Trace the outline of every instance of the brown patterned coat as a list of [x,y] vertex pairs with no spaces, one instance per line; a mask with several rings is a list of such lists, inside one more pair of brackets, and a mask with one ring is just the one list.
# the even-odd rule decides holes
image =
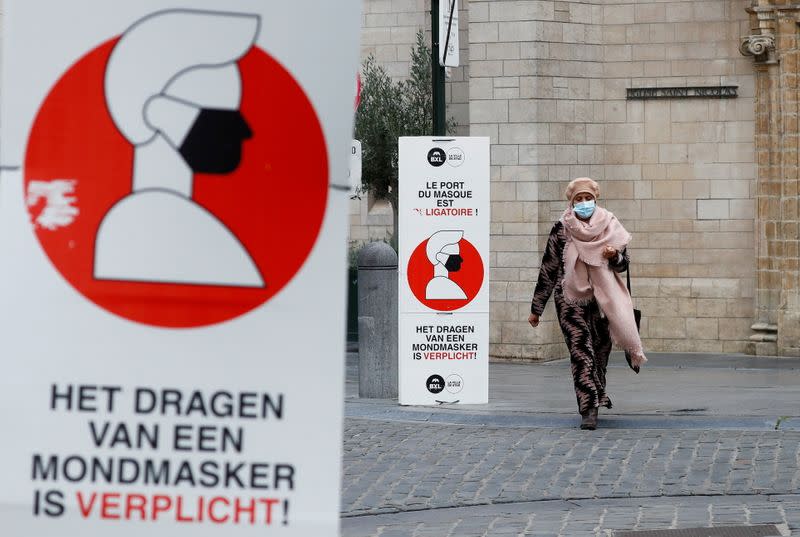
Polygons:
[[[559,221],[552,228],[542,260],[537,283],[531,304],[531,313],[540,316],[544,310],[549,297],[553,294],[560,327],[569,350],[574,384],[579,411],[583,413],[592,408],[603,406],[611,409],[612,403],[606,392],[606,372],[608,360],[612,345],[607,319],[601,315],[600,309],[595,301],[583,306],[568,304],[564,299],[562,281],[564,276],[563,251],[567,239],[563,224]],[[628,269],[629,259],[627,250],[623,250],[622,255],[609,260],[609,268],[618,272],[623,272]]]

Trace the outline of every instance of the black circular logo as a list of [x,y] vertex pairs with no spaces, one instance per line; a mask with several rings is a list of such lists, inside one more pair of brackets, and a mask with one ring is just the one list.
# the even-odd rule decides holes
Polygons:
[[433,394],[438,394],[442,392],[445,388],[445,382],[443,377],[439,375],[433,375],[428,378],[426,382],[426,386],[429,392]]
[[434,148],[429,151],[428,156],[428,160],[429,164],[435,167],[439,167],[445,164],[447,160],[447,156],[445,152],[440,148]]

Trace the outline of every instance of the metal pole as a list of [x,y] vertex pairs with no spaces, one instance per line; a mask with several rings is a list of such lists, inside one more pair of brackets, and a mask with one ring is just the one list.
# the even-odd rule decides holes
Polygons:
[[432,75],[433,97],[433,132],[434,136],[446,136],[446,113],[445,90],[445,71],[444,67],[440,66],[440,33],[439,28],[440,20],[439,0],[431,0],[432,30]]

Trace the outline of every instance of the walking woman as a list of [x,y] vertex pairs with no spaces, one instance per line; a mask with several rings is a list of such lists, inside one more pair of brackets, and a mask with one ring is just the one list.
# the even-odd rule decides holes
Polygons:
[[551,230],[542,262],[532,302],[529,322],[534,328],[539,325],[540,317],[551,294],[555,291],[555,302],[559,323],[570,353],[571,367],[579,410],[582,417],[581,429],[594,430],[597,426],[598,407],[603,406],[611,409],[612,403],[606,392],[606,369],[613,341],[626,351],[631,367],[637,372],[646,361],[633,312],[632,300],[620,273],[627,270],[629,262],[627,247],[632,237],[612,213],[595,204],[600,195],[598,183],[589,178],[579,178],[570,182],[566,190],[567,208]]

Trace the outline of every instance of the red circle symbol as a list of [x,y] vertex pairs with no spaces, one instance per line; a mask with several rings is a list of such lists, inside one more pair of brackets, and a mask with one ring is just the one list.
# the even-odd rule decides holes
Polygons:
[[[463,308],[475,298],[483,285],[484,267],[479,251],[466,239],[462,238],[457,244],[461,261],[447,267],[436,259],[431,259],[427,250],[428,240],[421,243],[413,252],[408,263],[408,280],[411,291],[420,302],[429,308],[439,311],[453,311]],[[433,264],[437,260],[438,268]],[[446,268],[458,269],[451,271]],[[446,261],[443,256],[440,261]]]
[[117,128],[108,110],[104,88],[104,73],[117,38],[96,48],[73,65],[56,84],[40,108],[31,132],[24,165],[26,201],[36,236],[55,268],[78,292],[102,308],[129,320],[160,327],[183,328],[211,325],[233,319],[265,303],[287,285],[304,264],[319,235],[327,204],[328,188],[327,148],[320,122],[307,96],[291,74],[267,53],[254,47],[236,63],[241,76],[241,103],[239,111],[252,134],[242,143],[239,165],[230,173],[193,173],[190,201],[194,211],[209,212],[236,239],[247,253],[264,284],[249,286],[96,278],[95,245],[101,223],[110,210],[131,194],[135,149]]

